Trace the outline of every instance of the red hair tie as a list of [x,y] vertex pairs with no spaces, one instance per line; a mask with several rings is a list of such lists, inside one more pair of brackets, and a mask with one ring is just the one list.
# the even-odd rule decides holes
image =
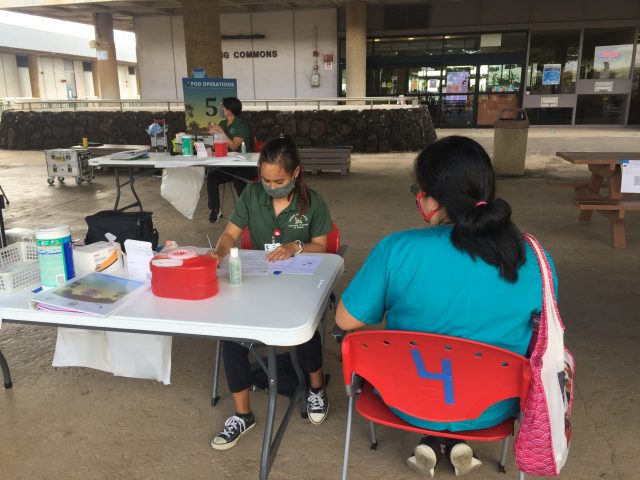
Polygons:
[[477,207],[482,205],[486,205],[489,204],[485,201],[479,201],[475,203],[474,207]]

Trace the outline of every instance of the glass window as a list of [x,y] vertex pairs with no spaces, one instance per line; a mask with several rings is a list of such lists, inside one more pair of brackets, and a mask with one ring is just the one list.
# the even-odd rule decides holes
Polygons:
[[480,65],[480,71],[479,92],[517,92],[520,90],[522,70],[522,64],[505,64],[503,65]]
[[480,35],[479,53],[510,52],[525,52],[526,50],[527,32],[505,32],[503,33],[485,33]]
[[418,68],[409,68],[408,85],[407,94],[440,94],[441,72],[440,68],[423,67]]
[[16,56],[16,63],[18,68],[28,68],[28,60],[27,56],[17,55]]
[[383,67],[371,69],[371,81],[370,83],[371,91],[370,95],[375,96],[392,95],[398,95],[406,93],[406,80],[407,76],[406,69],[402,68],[392,68]]
[[640,32],[638,35],[638,40],[636,48],[636,52],[635,67],[632,84],[632,89],[630,103],[628,123],[631,124],[636,125],[640,124]]
[[367,55],[378,57],[396,57],[417,56],[438,55],[442,53],[442,36],[436,36],[432,37],[418,37],[386,38],[375,38],[367,42]]
[[527,90],[536,94],[548,94],[575,93],[577,74],[579,43],[580,34],[578,30],[558,32],[554,31],[532,32],[531,39],[528,70],[527,71]]
[[481,34],[473,34],[471,35],[444,35],[444,54],[474,54],[480,51]]
[[526,109],[531,125],[570,125],[572,121],[573,108],[528,108]]
[[576,110],[576,124],[624,124],[624,119],[626,95],[578,95]]
[[635,30],[631,28],[620,28],[616,29],[585,29],[580,70],[580,79],[606,79],[629,78],[631,65]]
[[500,112],[506,108],[519,108],[519,95],[513,94],[500,95],[492,94],[487,95],[479,95],[478,102],[477,125],[494,125]]

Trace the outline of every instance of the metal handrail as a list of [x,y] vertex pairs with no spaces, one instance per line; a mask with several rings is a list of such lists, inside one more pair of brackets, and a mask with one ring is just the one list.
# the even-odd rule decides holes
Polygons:
[[[177,101],[152,101],[136,99],[107,100],[99,99],[65,100],[45,100],[27,99],[25,100],[10,100],[0,101],[0,113],[9,109],[30,111],[53,110],[71,111],[86,110],[102,110],[131,111],[150,110],[183,111],[185,102]],[[283,98],[261,99],[242,99],[243,104],[255,107],[264,105],[265,110],[273,109],[274,105],[285,106],[304,106],[309,104],[319,109],[331,109],[331,107],[352,106],[367,106],[373,109],[375,105],[385,104],[390,107],[405,108],[419,106],[419,101],[417,97],[393,96],[395,97],[333,97],[311,98]]]

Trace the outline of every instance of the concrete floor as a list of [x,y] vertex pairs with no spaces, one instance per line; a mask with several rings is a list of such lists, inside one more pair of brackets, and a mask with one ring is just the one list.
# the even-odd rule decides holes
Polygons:
[[[209,447],[209,437],[232,411],[232,402],[225,388],[218,408],[209,405],[214,341],[182,337],[174,339],[172,385],[122,378],[90,369],[50,367],[55,341],[54,328],[4,324],[0,333],[0,347],[11,365],[15,388],[0,392],[0,480],[79,479],[240,479],[257,477],[266,396],[255,392],[252,399],[260,426],[229,452],[215,452]],[[525,177],[499,179],[498,194],[510,202],[519,228],[538,236],[555,260],[559,279],[559,307],[567,327],[566,340],[577,361],[572,452],[562,475],[562,479],[639,479],[640,422],[637,410],[640,387],[635,370],[640,363],[639,341],[640,215],[628,214],[626,251],[611,248],[609,227],[604,217],[595,215],[591,225],[579,225],[570,190],[551,187],[546,183],[552,178],[587,178],[586,168],[568,164],[552,155],[557,150],[640,150],[640,131],[632,129],[531,128]],[[354,155],[350,175],[323,174],[309,177],[311,185],[325,197],[347,245],[346,270],[337,290],[342,291],[378,239],[397,230],[424,226],[408,189],[414,153],[373,155]],[[112,174],[98,174],[94,182],[78,186],[72,181],[48,187],[43,153],[0,151],[0,182],[12,203],[3,211],[7,227],[34,227],[55,223],[70,224],[74,237],[84,238],[86,215],[114,206],[114,183]],[[335,479],[340,477],[346,410],[337,346],[330,339],[324,368],[333,376],[329,388],[332,409],[326,422],[316,428],[298,417],[293,417],[272,470],[271,479]],[[418,479],[403,463],[417,440],[417,435],[379,428],[379,450],[368,450],[367,424],[356,416],[353,434],[350,479]],[[184,218],[159,196],[160,180],[146,177],[138,182],[145,209],[151,210],[162,241],[172,239],[183,245],[206,245],[206,232],[214,239],[223,230],[223,224],[209,225],[204,192],[194,220]],[[507,476],[498,474],[494,461],[500,452],[498,444],[477,444],[476,451],[486,464],[468,479],[516,478],[512,454],[509,459]],[[438,131],[438,137],[453,133],[473,136],[490,149],[492,130]],[[453,478],[452,468],[445,462],[436,469],[437,478]]]

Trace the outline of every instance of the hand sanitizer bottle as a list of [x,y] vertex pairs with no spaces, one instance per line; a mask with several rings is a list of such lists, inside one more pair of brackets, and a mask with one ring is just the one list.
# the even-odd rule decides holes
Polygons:
[[242,282],[242,276],[241,261],[238,248],[231,248],[230,251],[229,267],[230,281],[230,285],[235,286],[239,286]]
[[241,145],[241,154],[246,154],[246,145],[244,141],[243,141]]

